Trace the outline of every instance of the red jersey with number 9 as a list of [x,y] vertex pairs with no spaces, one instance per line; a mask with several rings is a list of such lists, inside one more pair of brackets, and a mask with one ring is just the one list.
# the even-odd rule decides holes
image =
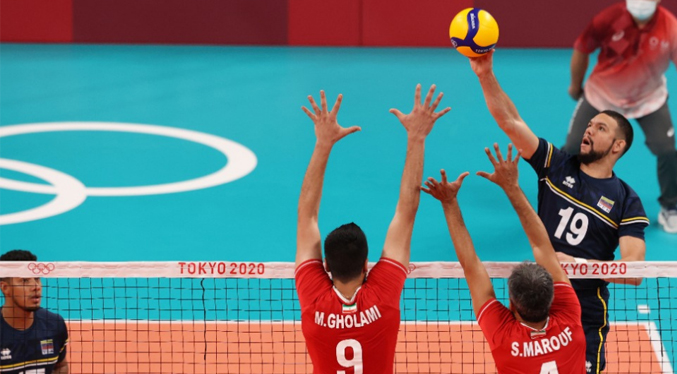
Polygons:
[[480,310],[477,319],[490,347],[499,374],[586,374],[586,341],[581,322],[581,308],[576,293],[568,283],[556,282],[554,296],[547,323],[543,330],[536,330],[518,321],[511,311],[494,298],[486,302]]
[[350,300],[346,299],[334,287],[320,260],[309,260],[300,264],[295,271],[296,286],[302,313],[302,329],[314,368],[313,373],[320,374],[368,374],[393,373],[394,357],[400,321],[400,296],[408,273],[406,268],[396,261],[386,258],[382,258],[369,272],[367,278]]

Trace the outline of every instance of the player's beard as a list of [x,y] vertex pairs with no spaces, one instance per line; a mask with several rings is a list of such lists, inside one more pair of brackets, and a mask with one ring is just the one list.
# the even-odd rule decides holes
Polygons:
[[33,307],[28,307],[19,303],[16,297],[13,297],[14,305],[18,307],[20,309],[25,312],[34,312],[38,310],[41,306],[38,304],[37,306]]
[[609,154],[614,144],[614,142],[610,145],[608,149],[604,151],[596,151],[594,148],[594,143],[590,139],[590,151],[585,154],[580,153],[576,156],[581,164],[587,165],[597,161],[603,158]]

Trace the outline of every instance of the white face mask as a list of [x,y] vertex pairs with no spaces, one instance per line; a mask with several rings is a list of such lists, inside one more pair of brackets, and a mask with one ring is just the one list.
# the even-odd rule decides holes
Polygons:
[[634,18],[640,21],[645,21],[651,18],[655,12],[657,6],[657,2],[648,0],[626,0],[626,5],[627,9],[631,14]]

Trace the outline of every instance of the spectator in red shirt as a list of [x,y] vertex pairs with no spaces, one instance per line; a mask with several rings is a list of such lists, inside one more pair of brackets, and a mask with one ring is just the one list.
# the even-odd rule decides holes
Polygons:
[[[578,102],[575,110],[563,150],[572,154],[578,154],[584,134],[590,119],[603,110],[614,110],[629,118],[635,118],[646,136],[646,143],[650,150],[657,158],[657,171],[660,188],[659,202],[661,206],[658,222],[666,232],[677,233],[677,151],[675,147],[675,132],[667,104],[668,93],[664,74],[669,67],[670,61],[677,64],[677,19],[666,9],[658,5],[661,0],[629,0],[607,8],[596,16],[575,42],[571,65],[571,83],[568,94]],[[600,48],[597,64],[584,86],[583,81],[588,66],[589,54]]]
[[[435,112],[442,97],[441,93],[432,102],[435,86],[431,87],[423,103],[421,103],[421,86],[416,87],[414,109],[406,116],[396,109],[391,109],[407,130],[407,151],[397,207],[386,236],[381,259],[367,275],[367,240],[361,229],[352,223],[341,226],[330,233],[325,240],[325,259],[323,268],[321,239],[318,223],[318,214],[325,171],[331,149],[342,137],[361,129],[357,127],[345,128],[339,126],[336,118],[342,98],[341,94],[330,112],[327,107],[325,95],[321,90],[321,109],[309,95],[313,111],[302,108],[314,123],[317,140],[302,186],[298,209],[296,269],[296,286],[301,307],[302,329],[315,373],[392,374],[400,319],[400,297],[408,271],[411,239],[415,216],[418,209],[423,166],[425,140],[437,119],[448,112],[450,108]],[[331,272],[331,279],[325,270]]]

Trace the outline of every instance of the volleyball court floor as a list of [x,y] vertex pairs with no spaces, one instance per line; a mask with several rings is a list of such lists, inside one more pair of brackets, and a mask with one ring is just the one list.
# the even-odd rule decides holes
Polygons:
[[[313,124],[299,108],[323,88],[332,101],[340,92],[345,96],[338,121],[344,126],[361,125],[362,130],[335,145],[327,170],[319,223],[323,236],[339,224],[354,221],[365,230],[371,247],[369,259],[376,261],[396,204],[406,145],[406,132],[388,109],[411,110],[415,85],[420,82],[425,89],[434,83],[445,95],[441,105],[453,110],[439,120],[426,142],[425,176],[438,177],[442,167],[452,176],[470,170],[458,199],[480,257],[486,261],[519,261],[533,258],[528,243],[506,197],[494,186],[473,173],[491,168],[482,149],[497,141],[504,148],[509,141],[488,114],[478,82],[465,58],[450,49],[287,48],[1,44],[0,49],[0,224],[0,253],[17,247],[32,250],[44,261],[204,261],[289,262],[294,261],[296,206],[302,180],[314,143]],[[567,96],[570,50],[498,49],[493,63],[499,81],[535,134],[561,146],[575,103]],[[614,171],[637,191],[652,222],[646,231],[647,261],[674,261],[677,236],[662,232],[655,221],[659,210],[655,158],[648,152],[638,126],[632,150],[621,159]],[[439,203],[423,195],[412,240],[412,261],[456,261]],[[533,205],[537,201],[536,173],[523,161],[519,181]],[[677,75],[672,65],[667,75],[669,90],[675,91]],[[642,333],[652,334],[652,313]],[[415,334],[400,338],[423,344]],[[462,337],[438,332],[451,341]],[[669,349],[674,342],[662,342]]]

